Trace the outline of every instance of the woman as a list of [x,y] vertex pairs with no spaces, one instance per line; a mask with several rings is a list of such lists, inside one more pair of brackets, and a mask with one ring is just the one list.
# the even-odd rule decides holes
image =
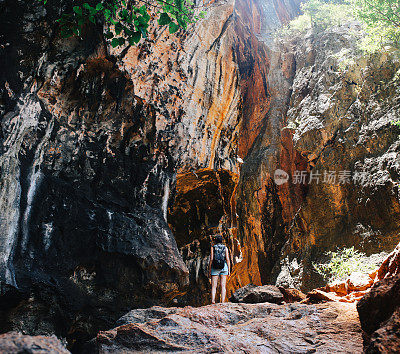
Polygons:
[[228,248],[221,242],[223,242],[222,235],[218,234],[214,236],[214,242],[215,244],[211,247],[211,251],[209,267],[209,277],[211,277],[211,300],[212,304],[216,304],[215,303],[216,290],[218,282],[218,277],[220,277],[221,291],[221,298],[222,302],[225,302],[226,290],[226,281],[227,277],[230,273],[230,261]]

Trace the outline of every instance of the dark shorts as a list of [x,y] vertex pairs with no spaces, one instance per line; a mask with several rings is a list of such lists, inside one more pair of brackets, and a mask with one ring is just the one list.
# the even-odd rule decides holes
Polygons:
[[223,269],[217,269],[211,268],[211,275],[213,276],[224,275],[228,275],[228,267],[227,262],[225,262],[224,267]]

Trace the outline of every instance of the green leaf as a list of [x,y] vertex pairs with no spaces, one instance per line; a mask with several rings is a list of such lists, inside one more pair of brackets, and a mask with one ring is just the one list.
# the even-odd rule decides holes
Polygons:
[[129,43],[132,45],[139,42],[141,38],[141,32],[137,31],[132,34],[132,35],[129,39]]
[[169,25],[169,33],[172,33],[170,34],[177,32],[179,30],[179,26],[173,22],[170,22]]
[[145,21],[147,20],[143,17],[145,16],[141,16],[139,17],[138,18],[139,24],[144,27],[147,27],[147,22],[149,21]]
[[186,29],[187,25],[185,21],[183,20],[181,16],[178,16],[177,19],[178,25]]
[[111,46],[114,48],[118,46],[119,46],[119,38],[113,38],[111,42]]
[[162,25],[166,25],[170,23],[171,21],[171,19],[167,13],[161,13],[160,18],[158,20],[158,24],[162,26]]
[[126,18],[128,17],[128,13],[127,9],[123,9],[120,13],[120,15],[122,18]]
[[79,15],[82,15],[82,9],[78,6],[74,6],[73,9],[73,11]]
[[145,5],[144,5],[139,8],[139,12],[143,15],[145,15],[147,13],[147,9]]
[[174,2],[179,11],[183,10],[182,9],[182,0],[174,0]]
[[110,31],[109,31],[103,36],[107,39],[110,39],[114,37],[114,34]]
[[133,31],[132,31],[126,27],[125,26],[124,31],[125,35],[129,37],[133,34]]
[[98,3],[96,6],[96,10],[99,11],[104,9],[104,7],[102,3]]
[[133,20],[131,16],[127,16],[129,17],[125,19],[125,22],[129,24],[132,24]]
[[119,21],[115,26],[115,31],[118,36],[121,32],[122,30],[122,25]]

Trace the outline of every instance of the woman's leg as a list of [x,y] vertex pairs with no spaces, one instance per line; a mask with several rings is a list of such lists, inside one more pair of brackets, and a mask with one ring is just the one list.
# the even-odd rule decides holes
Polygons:
[[218,280],[218,275],[212,275],[211,278],[211,283],[212,287],[211,292],[211,298],[212,304],[215,304],[215,299],[217,286]]
[[225,302],[226,292],[226,285],[227,275],[220,275],[221,279],[221,302]]

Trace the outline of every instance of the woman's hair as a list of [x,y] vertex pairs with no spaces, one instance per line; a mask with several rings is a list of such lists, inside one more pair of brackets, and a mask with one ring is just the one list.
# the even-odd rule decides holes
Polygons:
[[216,243],[221,243],[223,242],[223,238],[221,234],[215,234],[213,238]]

